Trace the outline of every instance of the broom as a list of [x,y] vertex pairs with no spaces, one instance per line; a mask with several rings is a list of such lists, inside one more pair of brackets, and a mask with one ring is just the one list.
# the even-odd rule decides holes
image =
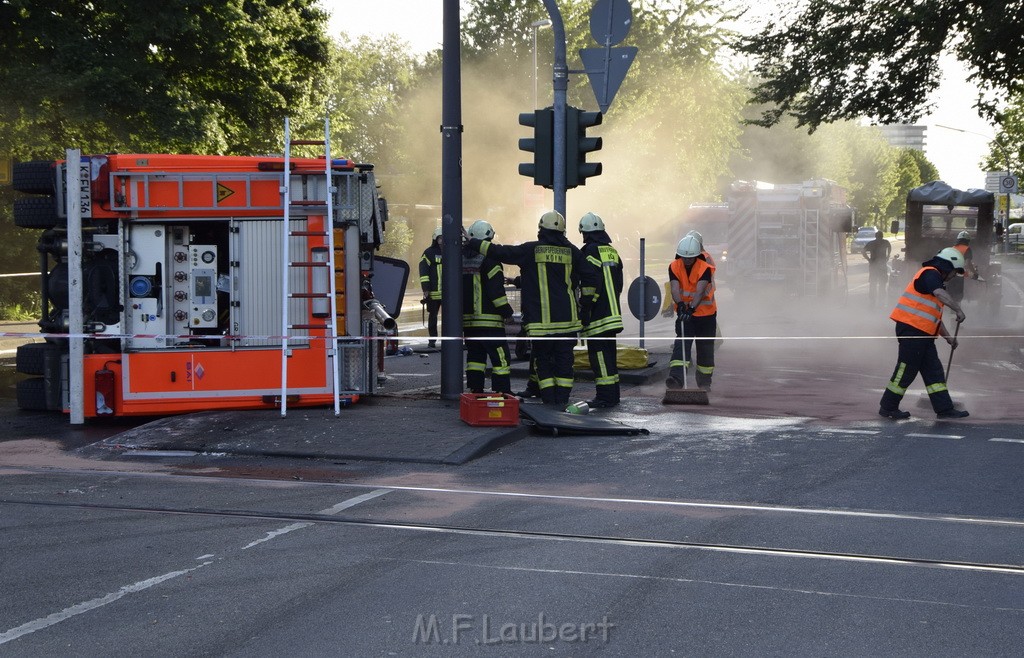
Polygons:
[[[683,388],[673,388],[668,383],[662,402],[664,404],[697,405],[709,405],[708,392],[700,389],[687,389],[688,371],[684,361],[683,372]],[[685,304],[677,316],[677,320],[680,325],[680,339],[684,345],[686,340],[685,331],[685,319],[690,317]],[[670,377],[669,382],[676,381]]]
[[[947,362],[944,379],[948,386],[948,382],[952,359],[957,345],[957,339],[961,323],[958,319],[953,338],[953,342]],[[932,407],[929,395],[925,393],[918,399],[917,406],[923,408],[930,408]],[[962,409],[962,404],[953,400],[954,409]]]

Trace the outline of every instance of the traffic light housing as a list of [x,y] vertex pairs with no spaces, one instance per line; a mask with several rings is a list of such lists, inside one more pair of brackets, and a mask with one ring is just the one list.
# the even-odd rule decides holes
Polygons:
[[520,163],[517,170],[520,175],[533,178],[534,184],[549,188],[553,187],[553,135],[554,131],[553,111],[551,107],[519,114],[519,124],[534,128],[533,138],[520,138],[518,149],[533,153],[533,163]]
[[566,188],[570,189],[585,184],[587,178],[598,176],[603,172],[601,163],[586,161],[587,154],[601,149],[603,141],[601,137],[589,137],[585,134],[587,129],[601,124],[603,116],[601,112],[590,112],[567,106],[566,111]]

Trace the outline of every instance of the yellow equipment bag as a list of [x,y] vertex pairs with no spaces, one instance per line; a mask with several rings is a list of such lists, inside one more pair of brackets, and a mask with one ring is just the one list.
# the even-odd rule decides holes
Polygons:
[[[639,369],[646,368],[648,363],[648,351],[642,348],[630,346],[624,346],[618,345],[616,351],[616,360],[618,369],[622,370]],[[576,347],[574,350],[574,369],[583,370],[590,370],[588,353],[586,347]]]

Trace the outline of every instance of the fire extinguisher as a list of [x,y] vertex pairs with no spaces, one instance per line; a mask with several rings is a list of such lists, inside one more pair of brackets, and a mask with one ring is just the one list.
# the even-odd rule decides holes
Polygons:
[[94,373],[94,381],[96,409],[96,415],[114,415],[115,388],[116,380],[114,372],[106,367],[111,362],[107,362],[102,369],[98,370]]

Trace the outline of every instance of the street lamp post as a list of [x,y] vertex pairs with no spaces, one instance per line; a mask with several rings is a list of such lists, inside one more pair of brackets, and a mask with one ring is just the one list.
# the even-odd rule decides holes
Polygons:
[[550,27],[552,23],[550,19],[542,19],[533,22],[530,26],[533,30],[533,70],[534,92],[534,107],[537,108],[539,103],[538,94],[538,32],[541,27]]

